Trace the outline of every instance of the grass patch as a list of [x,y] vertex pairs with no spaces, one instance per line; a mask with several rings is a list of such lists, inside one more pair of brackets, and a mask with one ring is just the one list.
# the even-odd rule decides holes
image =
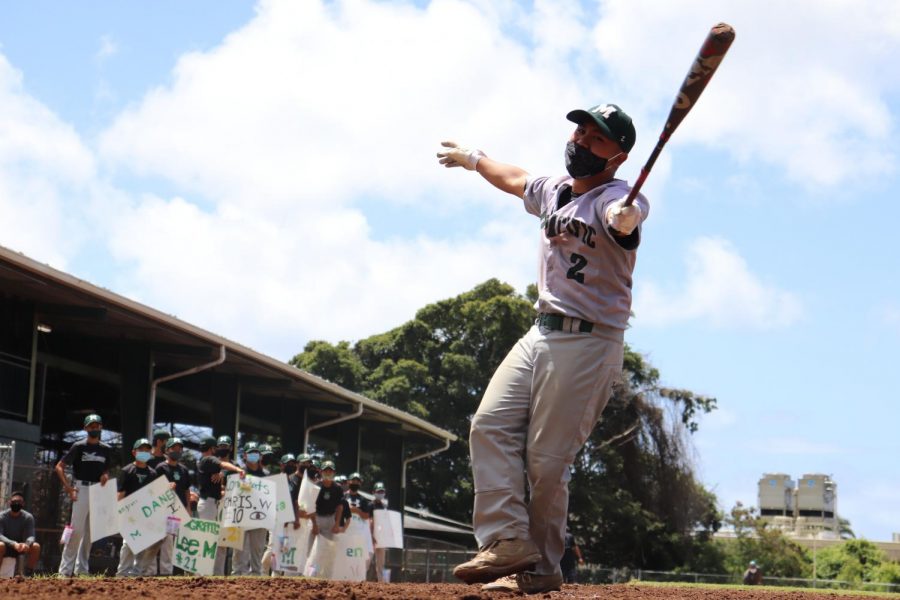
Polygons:
[[898,593],[856,590],[841,590],[835,589],[768,585],[756,586],[751,586],[735,584],[724,584],[676,582],[633,581],[626,585],[671,588],[683,588],[717,590],[727,589],[736,590],[758,591],[775,593],[796,592],[821,595],[822,594],[833,595],[837,597],[861,597],[898,598]]

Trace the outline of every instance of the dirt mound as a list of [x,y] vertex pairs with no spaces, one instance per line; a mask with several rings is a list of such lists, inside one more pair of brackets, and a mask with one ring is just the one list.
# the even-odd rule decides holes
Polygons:
[[[425,600],[469,600],[513,597],[512,594],[500,592],[483,593],[477,585],[451,584],[371,583],[352,583],[296,578],[231,577],[227,578],[184,577],[122,579],[93,577],[64,579],[45,578],[27,579],[0,579],[0,598],[26,598],[34,600],[87,595],[93,600],[113,597],[118,600],[149,599],[214,598],[218,600],[246,600],[253,598],[268,600],[306,599],[327,600],[341,599],[366,600],[420,599]],[[565,585],[561,591],[534,597],[539,598],[602,598],[606,600],[771,600],[775,598],[803,600],[834,600],[834,595],[780,591],[762,587],[757,589],[689,588],[624,585]]]

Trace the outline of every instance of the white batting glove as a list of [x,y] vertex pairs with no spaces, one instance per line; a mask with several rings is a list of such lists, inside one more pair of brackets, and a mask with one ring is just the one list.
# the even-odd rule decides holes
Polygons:
[[468,170],[475,170],[477,164],[480,159],[486,155],[480,150],[470,150],[459,146],[455,142],[449,141],[444,141],[440,144],[448,149],[436,153],[440,163],[449,168],[457,167],[461,166]]
[[607,224],[616,231],[624,235],[630,235],[641,221],[642,213],[640,206],[635,203],[625,207],[625,198],[613,202],[607,209],[606,214]]

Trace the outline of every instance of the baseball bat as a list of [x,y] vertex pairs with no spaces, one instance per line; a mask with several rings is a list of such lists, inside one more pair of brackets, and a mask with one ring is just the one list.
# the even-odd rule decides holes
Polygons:
[[639,177],[625,201],[626,206],[631,205],[648,176],[664,146],[681,122],[692,108],[710,80],[733,42],[735,35],[734,29],[729,24],[719,23],[712,28],[702,46],[681,86],[655,148],[641,170]]

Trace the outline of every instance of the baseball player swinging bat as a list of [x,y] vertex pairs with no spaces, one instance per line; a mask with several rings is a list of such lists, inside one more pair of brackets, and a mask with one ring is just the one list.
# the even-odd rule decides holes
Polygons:
[[681,122],[692,108],[710,80],[733,42],[735,35],[734,29],[729,24],[719,23],[712,28],[693,63],[679,90],[657,144],[641,171],[637,180],[626,199],[624,205],[629,207],[637,195],[666,143]]

